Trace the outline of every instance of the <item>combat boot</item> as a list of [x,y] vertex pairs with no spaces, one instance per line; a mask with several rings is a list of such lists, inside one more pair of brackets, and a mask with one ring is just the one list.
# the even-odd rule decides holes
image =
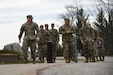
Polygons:
[[88,63],[88,58],[86,58],[86,61],[85,59],[84,63]]
[[92,58],[90,56],[88,59],[89,62],[92,62]]
[[41,58],[41,63],[44,63],[44,58]]
[[44,58],[41,58],[41,62],[44,63]]
[[104,61],[104,56],[102,56],[102,61]]
[[71,57],[71,61],[73,61],[74,63],[75,57]]
[[28,60],[26,59],[25,58],[23,63],[28,63]]
[[38,63],[44,63],[44,58],[39,58]]
[[96,56],[96,61],[98,61],[98,56]]
[[56,59],[54,57],[53,62],[54,64]]
[[33,64],[35,64],[36,63],[34,57],[33,60]]
[[101,61],[102,61],[101,56],[99,56],[100,60]]
[[70,63],[70,59],[69,58],[65,58],[66,63]]
[[95,57],[92,57],[92,62],[95,62]]

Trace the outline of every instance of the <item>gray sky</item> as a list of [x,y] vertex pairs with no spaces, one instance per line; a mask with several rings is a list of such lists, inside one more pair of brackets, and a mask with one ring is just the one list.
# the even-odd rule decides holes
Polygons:
[[[0,19],[1,17],[0,24],[0,49],[2,49],[4,45],[11,43],[18,42],[18,36],[21,25],[26,22],[26,15],[30,14],[33,15],[34,19],[33,18],[34,22],[35,22],[39,25],[48,23],[49,24],[54,23],[59,26],[63,24],[62,22],[58,21],[59,20],[58,18],[58,14],[64,13],[66,9],[65,8],[66,4],[67,5],[73,4],[74,0],[0,0]],[[91,1],[92,0],[78,0],[76,1],[80,1],[82,5],[83,5],[85,10],[88,6],[92,6]],[[58,26],[55,27],[58,28]]]

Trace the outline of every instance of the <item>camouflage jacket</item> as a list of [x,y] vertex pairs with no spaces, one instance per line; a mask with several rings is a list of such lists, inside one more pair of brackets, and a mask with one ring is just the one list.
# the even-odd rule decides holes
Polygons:
[[50,32],[50,36],[51,40],[53,43],[57,43],[59,40],[59,34],[57,30],[55,29],[50,29],[49,32]]
[[[73,41],[74,39],[72,33],[73,35],[76,31],[75,27],[70,25],[65,25],[65,24],[59,28],[59,33],[62,34],[62,39],[63,41],[68,40],[69,41]],[[68,31],[68,30],[72,32],[68,34],[65,32]]]
[[[38,34],[39,29],[38,25],[34,22],[30,23],[27,22],[25,23],[21,26],[20,32],[18,36],[19,39],[21,39],[23,33],[25,32],[24,39],[30,39],[30,37],[35,36],[36,36],[37,32]],[[36,34],[35,32],[36,30]]]
[[40,39],[38,43],[39,44],[46,44],[48,40],[49,35],[50,36],[49,32],[48,32],[45,30],[40,30],[38,34],[37,33],[37,37],[41,38]]
[[87,40],[85,41],[90,41],[95,39],[98,34],[97,31],[90,27],[82,27],[80,31],[80,39],[84,41]]

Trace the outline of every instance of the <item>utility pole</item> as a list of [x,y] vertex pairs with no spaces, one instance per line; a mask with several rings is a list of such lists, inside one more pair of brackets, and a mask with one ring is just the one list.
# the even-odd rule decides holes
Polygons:
[[75,54],[74,52],[75,59],[75,63],[78,63],[78,56],[77,43],[77,38],[76,34],[72,35],[74,36],[74,50]]

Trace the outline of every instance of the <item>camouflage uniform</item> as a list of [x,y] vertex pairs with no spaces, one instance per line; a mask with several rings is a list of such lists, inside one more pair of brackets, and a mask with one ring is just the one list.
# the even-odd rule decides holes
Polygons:
[[50,32],[49,30],[45,30],[46,34],[47,32],[48,34],[47,38],[46,36],[47,42],[50,41],[51,41]]
[[23,33],[25,32],[24,38],[23,41],[22,48],[24,53],[24,57],[27,62],[28,55],[27,53],[28,51],[28,47],[30,47],[31,51],[31,57],[34,61],[36,58],[35,52],[36,48],[36,35],[35,30],[38,34],[39,29],[37,24],[35,22],[29,23],[27,22],[25,23],[21,26],[20,33],[18,37],[20,40],[21,38]]
[[59,34],[57,30],[55,29],[50,29],[49,33],[50,31],[50,36],[52,43],[52,50],[53,62],[55,62],[56,56],[56,52],[59,39]]
[[105,53],[104,41],[103,38],[98,37],[100,38],[98,38],[97,36],[98,47],[99,51],[98,49],[98,53],[100,60],[104,61]]
[[94,56],[96,59],[97,62],[98,60],[98,49],[99,51],[98,47],[98,43],[96,39],[94,41],[93,48],[94,52]]
[[38,53],[40,61],[43,62],[44,62],[44,57],[48,58],[47,57],[47,43],[49,36],[50,38],[50,33],[49,35],[48,31],[44,30],[40,30],[38,34],[37,33],[37,37],[41,38],[40,39],[38,42],[38,51],[39,55]]
[[[66,58],[66,63],[69,63],[73,56],[73,51],[74,49],[73,48],[74,44],[73,46],[74,38],[72,34],[74,34],[76,31],[74,26],[64,24],[64,25],[59,28],[59,33],[62,34],[62,40],[63,44],[62,42],[64,51],[63,53],[65,60]],[[66,31],[71,31],[71,33],[66,33]]]
[[93,28],[86,26],[85,26],[81,28],[80,33],[80,38],[82,43],[83,41],[82,45],[82,49],[84,53],[85,59],[86,57],[86,61],[87,63],[89,58],[91,60],[92,57],[93,61],[96,61],[94,59],[94,55],[93,44],[95,37],[96,39],[97,33]]
[[47,38],[47,42],[50,41],[51,41],[50,34],[50,32],[48,28],[48,24],[45,24],[45,32],[49,34],[46,38]]

